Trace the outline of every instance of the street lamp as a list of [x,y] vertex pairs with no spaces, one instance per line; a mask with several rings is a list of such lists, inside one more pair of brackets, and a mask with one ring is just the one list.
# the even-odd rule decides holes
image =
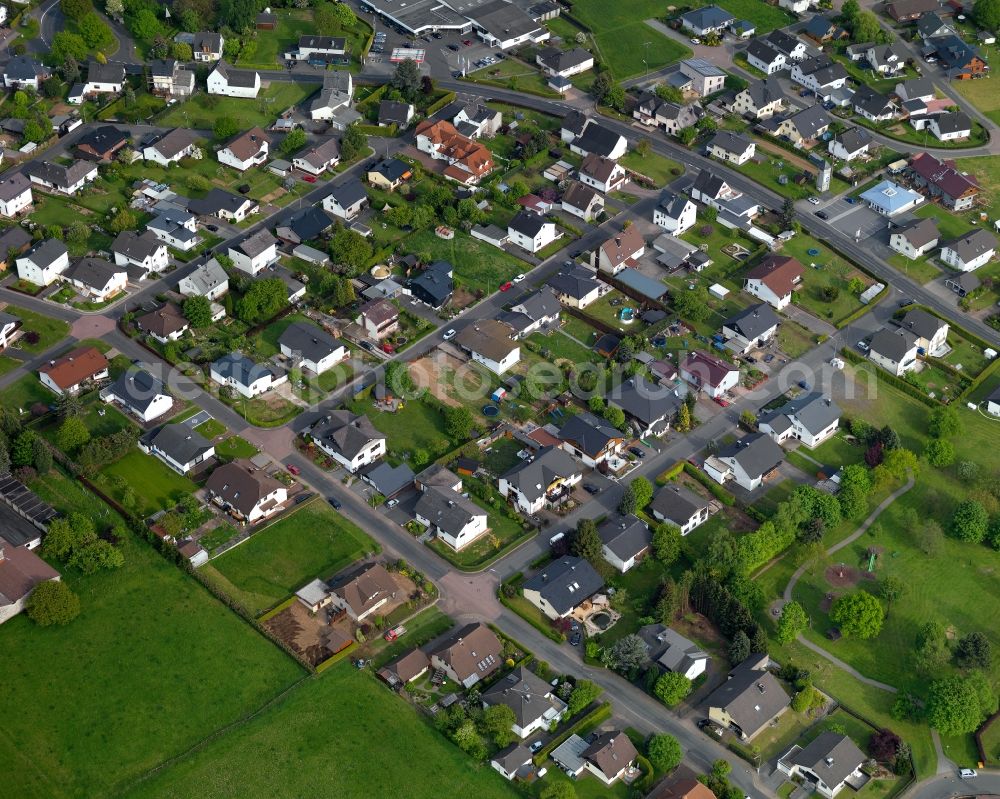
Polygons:
[[651,41],[647,41],[643,43],[644,49],[645,47],[643,60],[644,64],[644,76],[648,74],[648,49],[651,44]]

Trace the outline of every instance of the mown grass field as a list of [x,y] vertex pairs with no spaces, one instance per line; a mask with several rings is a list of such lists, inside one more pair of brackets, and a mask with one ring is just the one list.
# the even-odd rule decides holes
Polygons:
[[463,286],[474,292],[482,290],[486,295],[496,292],[501,284],[511,280],[514,276],[526,270],[526,264],[513,256],[457,230],[454,239],[449,241],[438,238],[433,229],[415,233],[406,240],[407,251],[429,255],[430,261],[445,260],[453,265],[456,286]]
[[251,99],[224,97],[199,93],[188,100],[172,107],[163,115],[157,118],[156,124],[167,127],[182,127],[209,131],[213,129],[215,121],[222,117],[231,117],[240,121],[241,128],[260,126],[266,128],[287,108],[297,105],[319,89],[319,84],[311,84],[274,81],[270,86],[261,88],[257,98]]

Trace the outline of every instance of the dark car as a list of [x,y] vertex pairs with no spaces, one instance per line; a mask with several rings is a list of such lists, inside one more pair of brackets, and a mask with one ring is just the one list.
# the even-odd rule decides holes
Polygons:
[[580,632],[576,632],[572,634],[570,640],[570,644],[575,647],[579,645],[582,639],[582,636]]
[[329,504],[335,509],[341,509],[342,503],[337,499],[333,497],[328,498]]
[[809,390],[809,384],[804,380],[802,380],[797,383],[798,387],[804,390]]
[[373,351],[374,347],[372,343],[366,340],[360,342],[360,346],[369,351]]
[[827,220],[828,219],[828,215],[826,211],[816,211],[814,215],[823,220]]
[[435,39],[441,39],[443,35],[439,32],[434,32],[431,36]]
[[456,52],[460,49],[458,45],[453,44],[449,44],[447,47],[450,51]]
[[208,224],[205,226],[208,231],[213,232],[213,233],[218,231],[218,226],[213,224]]
[[633,446],[629,448],[629,452],[639,458],[643,458],[647,455],[644,450],[638,447]]
[[898,307],[905,307],[910,305],[915,304],[916,301],[912,298],[903,298],[898,302]]
[[592,495],[595,495],[600,492],[600,488],[591,483],[585,483],[583,487],[586,492]]

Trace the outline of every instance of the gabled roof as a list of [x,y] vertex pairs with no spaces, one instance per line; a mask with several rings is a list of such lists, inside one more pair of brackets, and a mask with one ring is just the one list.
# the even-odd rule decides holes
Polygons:
[[133,231],[123,231],[116,238],[112,244],[112,253],[121,254],[133,260],[142,261],[149,257],[154,256],[161,248],[167,246],[152,233],[148,231],[139,234]]
[[173,158],[193,144],[197,138],[194,132],[190,130],[182,128],[175,128],[165,134],[152,144],[148,146],[154,149],[167,159]]
[[579,557],[567,556],[546,565],[535,575],[524,582],[523,589],[537,591],[557,613],[565,614],[603,588],[604,581],[589,562]]
[[732,371],[737,371],[739,368],[728,362],[701,351],[696,350],[688,354],[680,367],[681,371],[696,376],[700,383],[715,386],[719,385]]
[[872,115],[881,115],[885,113],[887,109],[891,110],[892,103],[889,97],[876,91],[869,86],[865,85],[861,85],[856,89],[852,99],[852,102],[855,107]]
[[411,278],[408,283],[411,291],[415,288],[430,297],[434,307],[438,307],[448,299],[454,290],[454,281],[452,275],[452,266],[446,261],[437,261],[431,264],[416,276]]
[[256,156],[265,145],[269,144],[269,139],[266,133],[259,127],[254,127],[232,139],[225,147],[240,161],[246,161]]
[[186,279],[193,283],[198,295],[203,296],[221,284],[228,282],[228,276],[221,264],[213,257],[188,275]]
[[343,344],[337,339],[316,325],[299,322],[294,322],[285,329],[279,338],[279,346],[289,348],[293,353],[297,353],[304,359],[316,362],[343,348]]
[[606,240],[600,245],[600,249],[611,265],[616,267],[635,257],[637,253],[645,248],[645,242],[638,225],[630,225],[630,226]]
[[222,58],[216,65],[213,71],[219,73],[225,80],[229,86],[243,88],[252,88],[256,86],[260,77],[257,72],[253,70],[238,69],[229,64]]
[[414,508],[415,513],[446,533],[456,537],[474,518],[486,515],[486,511],[461,494],[450,489],[429,485],[420,495]]
[[761,416],[759,422],[768,423],[782,416],[797,420],[806,431],[814,435],[821,433],[841,417],[842,411],[836,403],[819,392],[815,392],[804,396],[795,398],[779,408]]
[[263,498],[282,487],[281,483],[244,461],[237,460],[219,467],[212,472],[205,487],[246,516],[256,508]]
[[708,660],[708,655],[701,648],[671,628],[667,627],[656,636],[660,642],[665,643],[666,647],[657,659],[658,663],[671,671],[685,673],[692,664],[699,660]]
[[65,244],[59,239],[46,239],[33,247],[21,257],[28,259],[41,269],[45,269],[53,264],[58,260],[68,254],[68,250]]
[[312,437],[320,440],[327,446],[335,450],[349,460],[352,460],[373,441],[384,440],[385,436],[376,429],[366,415],[357,415],[347,410],[335,410],[313,425],[310,431]]
[[81,259],[69,267],[64,274],[64,277],[72,281],[77,281],[92,289],[103,291],[108,285],[117,276],[126,272],[125,268],[117,266],[105,260],[98,258],[87,257]]
[[598,528],[598,533],[605,547],[621,560],[625,561],[640,555],[649,548],[652,540],[652,535],[647,525],[633,514],[626,516],[612,516],[605,520]]
[[610,180],[618,166],[616,162],[602,155],[595,153],[589,153],[583,160],[579,169],[581,175],[590,177],[599,182],[604,183]]
[[932,117],[931,124],[936,127],[943,134],[955,133],[963,131],[970,131],[972,123],[968,115],[961,112],[939,114]]
[[[336,138],[329,138],[324,142],[303,153],[296,155],[294,159],[304,161],[317,169],[326,166],[331,160],[338,159],[340,154],[339,143]],[[382,161],[383,164],[388,162]],[[398,159],[391,159],[394,161]]]
[[21,172],[14,172],[12,173],[7,173],[0,177],[0,201],[8,202],[18,197],[25,192],[31,190],[31,184],[29,178]]
[[568,296],[578,300],[590,295],[595,289],[599,289],[601,284],[595,277],[594,273],[590,270],[575,266],[560,271],[549,279],[548,286],[553,289],[559,294]]
[[332,198],[343,208],[350,208],[358,203],[368,199],[367,191],[359,179],[353,177],[337,185],[333,186],[327,196]]
[[508,222],[508,229],[516,232],[533,239],[548,225],[552,224],[546,218],[535,213],[525,210],[521,210]]
[[178,423],[165,425],[149,439],[150,445],[154,446],[178,464],[188,464],[204,455],[213,448],[212,443],[203,436],[187,425]]
[[712,27],[723,27],[734,21],[735,17],[727,11],[715,5],[711,5],[701,8],[692,10],[682,15],[681,18],[683,22],[699,29],[704,29]]
[[795,127],[801,137],[805,139],[813,139],[830,125],[831,119],[823,107],[819,104],[808,107],[792,116],[788,119]]
[[12,546],[5,539],[0,539],[0,546],[3,552],[3,557],[0,561],[0,607],[8,607],[17,603],[29,595],[39,583],[59,578],[59,573],[38,556],[35,552],[25,547]]
[[71,388],[101,372],[108,368],[108,360],[96,347],[78,347],[60,358],[50,361],[39,369],[40,374],[46,374],[55,385],[64,390]]
[[248,257],[253,258],[265,252],[278,242],[265,227],[241,242],[232,249],[237,249]]
[[381,161],[369,170],[380,174],[387,180],[392,183],[404,179],[405,175],[411,172],[411,167],[406,163],[397,158],[392,158]]
[[378,120],[380,123],[406,125],[412,116],[413,110],[412,106],[406,103],[388,100],[383,100],[380,104],[378,114]]
[[99,83],[123,83],[125,72],[123,64],[115,62],[101,63],[95,60],[88,61],[87,72],[87,79],[88,83],[94,82]]
[[866,129],[859,127],[852,127],[836,136],[835,140],[839,142],[847,152],[853,153],[868,145],[872,142],[872,136]]
[[[105,391],[117,399],[122,404],[142,414],[158,397],[167,395],[163,383],[144,369],[130,369],[122,373]],[[177,428],[182,425],[172,425]]]
[[562,202],[576,209],[584,211],[590,208],[594,201],[599,198],[598,192],[591,187],[572,179],[563,194],[562,198]]
[[749,435],[718,451],[718,458],[731,458],[751,477],[758,477],[768,473],[781,463],[784,458],[784,450],[768,436],[761,433],[756,433]]
[[682,485],[672,482],[666,485],[658,491],[647,508],[650,513],[655,511],[665,518],[680,526],[686,524],[694,514],[709,505],[709,501]]
[[689,70],[703,77],[725,77],[727,73],[718,66],[703,58],[692,58],[680,61],[680,66],[682,70]]
[[139,328],[163,338],[188,328],[189,323],[177,306],[168,302],[161,307],[139,317],[136,321]]
[[804,268],[798,260],[792,257],[772,254],[764,258],[762,262],[748,272],[746,276],[747,280],[758,280],[776,295],[782,297],[792,292],[797,284],[804,274]]
[[534,458],[520,462],[500,477],[511,485],[532,502],[543,496],[550,485],[560,479],[565,479],[579,474],[581,470],[577,463],[567,452],[556,446],[550,445],[540,449]]
[[804,44],[795,36],[789,34],[782,29],[778,28],[773,30],[764,37],[770,45],[786,55],[790,55],[797,50],[801,50]]
[[523,729],[540,718],[552,708],[562,706],[551,701],[552,687],[545,681],[523,666],[518,666],[488,689],[482,693],[482,701],[489,706],[504,704],[513,710],[516,724]]
[[797,748],[780,760],[808,769],[832,789],[837,787],[865,762],[866,756],[850,738],[845,735],[831,731],[825,731],[803,748]]
[[223,41],[222,36],[216,32],[199,32],[194,35],[193,50],[196,52],[211,52],[216,53],[221,52]]
[[683,402],[677,394],[675,389],[651,382],[641,374],[625,381],[608,395],[608,403],[620,408],[628,415],[637,419],[644,425],[650,425],[664,419],[669,420]]
[[771,64],[783,55],[767,41],[761,38],[755,38],[750,43],[746,52],[747,56],[755,58],[764,63]]
[[560,314],[561,305],[550,287],[546,286],[521,300],[513,307],[520,310],[534,321]]
[[900,362],[916,345],[916,336],[907,331],[885,328],[875,332],[870,341],[870,352],[884,357],[894,362]]
[[93,173],[96,177],[97,166],[93,163],[85,160],[76,160],[68,166],[48,161],[36,161],[30,162],[25,166],[24,171],[29,177],[33,177],[62,189],[67,189]]
[[112,125],[103,125],[90,130],[75,142],[77,148],[87,148],[99,154],[111,151],[129,141],[131,137],[128,132],[120,130]]
[[582,758],[589,761],[608,777],[614,777],[638,757],[638,753],[627,734],[620,730],[614,730],[601,733],[592,739],[591,744],[582,754]]
[[513,340],[514,331],[509,324],[496,320],[487,319],[475,321],[461,330],[455,339],[456,343],[464,349],[478,354],[493,361],[499,362],[509,356],[511,352],[519,348],[519,344]]
[[503,648],[495,633],[484,624],[478,622],[469,624],[461,628],[439,644],[431,653],[448,665],[463,682],[474,675],[482,679],[501,667]]
[[948,197],[955,198],[967,196],[969,192],[978,193],[979,187],[971,177],[957,171],[955,160],[942,160],[927,152],[920,152],[911,157],[909,164],[910,169],[930,185],[935,187]]
[[238,352],[233,352],[219,358],[211,364],[211,370],[218,374],[225,379],[234,379],[241,385],[248,387],[263,376],[268,375],[274,376],[274,372],[268,367],[263,364],[259,364]]
[[[997,245],[997,240],[992,234],[984,229],[979,228],[957,239],[947,242],[944,246],[955,252],[962,261],[968,262],[988,252],[995,250]],[[917,313],[919,309],[907,313],[907,319],[913,314]]]
[[745,153],[747,149],[753,146],[753,142],[745,135],[726,130],[718,130],[709,143],[709,147],[718,147],[722,149],[727,153],[734,155],[741,156]]
[[574,140],[573,144],[588,154],[595,154],[605,156],[610,156],[619,143],[622,137],[618,133],[590,119],[583,132]]
[[48,68],[32,58],[26,55],[20,55],[13,58],[9,61],[4,69],[4,73],[10,82],[32,80],[50,74]]
[[547,47],[537,54],[542,65],[557,72],[577,67],[594,59],[593,54],[581,48],[575,48],[565,51],[552,47]]
[[723,322],[723,327],[732,329],[748,340],[754,339],[767,332],[780,323],[780,319],[768,303],[759,303],[738,311]]
[[301,242],[316,239],[333,224],[331,219],[319,206],[310,206],[296,213],[288,220],[287,225]]
[[611,442],[622,439],[624,434],[605,420],[589,412],[584,412],[569,417],[563,424],[558,433],[560,440],[573,444],[577,449],[592,457],[599,455]]
[[223,210],[234,214],[248,204],[252,205],[254,201],[248,198],[228,192],[218,188],[212,188],[204,198],[193,198],[188,203],[188,210],[197,215],[216,215]]
[[366,318],[374,325],[379,326],[399,316],[399,309],[391,302],[384,298],[378,298],[370,301],[361,306],[358,310],[358,315]]
[[750,81],[744,91],[749,97],[755,109],[759,110],[768,106],[776,102],[779,103],[783,102],[785,95],[784,90],[776,80],[772,79],[767,79],[763,80]]
[[927,218],[915,218],[892,229],[893,234],[897,233],[903,236],[913,247],[918,249],[938,240],[940,235],[935,217]]
[[728,679],[706,699],[707,707],[724,709],[747,736],[752,736],[790,703],[790,699],[778,680],[770,671],[756,669],[756,662],[760,658],[753,656],[729,672]]

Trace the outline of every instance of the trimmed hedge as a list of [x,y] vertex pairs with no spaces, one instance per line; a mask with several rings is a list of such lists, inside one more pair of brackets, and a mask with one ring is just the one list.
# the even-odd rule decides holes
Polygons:
[[429,106],[424,113],[425,116],[429,117],[456,100],[456,93],[452,91],[447,93],[437,101]]
[[997,371],[1000,370],[1000,358],[997,358],[980,372],[980,374],[970,382],[956,398],[958,401],[966,401],[973,392],[988,379],[994,376]]
[[655,483],[660,486],[662,486],[676,478],[684,469],[685,461],[679,461],[673,466],[660,473],[655,479]]
[[886,283],[882,285],[886,286],[867,304],[862,306],[835,324],[839,330],[856,321],[871,310],[875,306],[881,302],[887,295],[889,291],[889,287]]
[[710,478],[701,470],[686,461],[683,464],[683,469],[687,474],[695,479],[710,491],[719,501],[728,506],[735,505],[736,497]]
[[[941,403],[929,397],[921,390],[903,379],[891,374],[880,367],[875,366],[874,371],[877,378],[900,390],[931,408],[940,407]],[[846,347],[840,350],[845,359],[855,364],[864,363],[868,361]]]
[[335,664],[341,661],[351,654],[358,646],[357,642],[351,642],[347,647],[334,655],[318,664],[314,669],[317,674],[321,673]]
[[543,747],[535,754],[533,761],[540,766],[552,751],[567,740],[570,736],[600,723],[610,718],[612,714],[612,707],[610,702],[605,702],[579,719],[564,731],[551,739],[548,744]]
[[355,127],[367,136],[394,137],[398,135],[399,131],[398,126],[394,123],[388,126],[380,126],[376,124],[368,124],[356,123]]
[[561,644],[565,642],[566,637],[550,626],[544,624],[537,619],[522,615],[519,611],[501,591],[498,595],[499,600],[502,604],[528,623],[538,631],[556,643]]

